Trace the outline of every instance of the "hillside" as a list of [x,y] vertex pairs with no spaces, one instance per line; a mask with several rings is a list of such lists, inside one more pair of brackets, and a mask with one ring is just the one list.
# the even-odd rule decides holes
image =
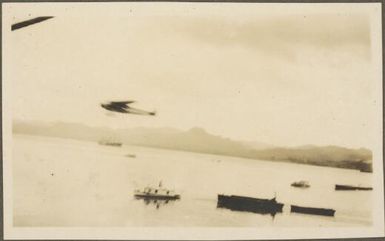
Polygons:
[[37,135],[66,138],[91,141],[110,140],[118,140],[125,144],[139,145],[177,150],[241,157],[253,159],[258,159],[299,163],[315,165],[354,169],[370,172],[372,171],[372,154],[370,150],[362,148],[358,149],[352,149],[335,146],[321,146],[323,147],[309,145],[300,147],[292,148],[275,147],[259,142],[254,142],[250,143],[233,140],[208,133],[202,128],[193,128],[187,131],[182,131],[171,128],[145,128],[121,129],[117,130],[100,127],[90,127],[85,125],[72,123],[49,123],[21,122],[15,121],[13,127],[13,132],[22,134]]

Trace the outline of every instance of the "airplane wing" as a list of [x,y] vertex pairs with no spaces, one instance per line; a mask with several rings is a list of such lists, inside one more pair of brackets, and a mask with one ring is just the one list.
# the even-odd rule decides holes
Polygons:
[[53,18],[53,16],[41,16],[43,17],[38,17],[21,22],[13,24],[11,27],[11,29],[12,31],[34,24],[47,20],[51,18]]
[[125,107],[129,104],[136,102],[134,101],[111,101],[110,104],[116,106]]

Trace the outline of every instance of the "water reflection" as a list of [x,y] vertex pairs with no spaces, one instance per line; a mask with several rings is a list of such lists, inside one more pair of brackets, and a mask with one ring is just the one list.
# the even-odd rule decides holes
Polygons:
[[157,199],[142,197],[136,197],[137,200],[141,200],[143,201],[145,205],[151,205],[156,207],[156,209],[158,209],[163,206],[170,204],[176,201],[177,200],[169,200],[161,199]]

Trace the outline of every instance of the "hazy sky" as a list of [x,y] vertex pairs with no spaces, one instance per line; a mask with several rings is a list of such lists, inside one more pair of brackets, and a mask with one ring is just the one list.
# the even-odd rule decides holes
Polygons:
[[[380,29],[373,28],[374,14],[381,12],[380,4],[273,4],[141,3],[55,4],[51,3],[31,4],[6,4],[3,8],[4,78],[12,87],[11,107],[13,119],[76,122],[90,125],[126,128],[139,126],[156,127],[173,127],[186,130],[196,126],[205,128],[208,132],[234,139],[261,141],[277,145],[331,144],[353,147],[370,147],[376,130],[374,120],[380,115],[378,105],[381,101],[381,76],[378,70],[378,56],[374,54],[378,45],[371,35]],[[110,115],[99,106],[104,100],[138,100],[134,107],[157,111],[158,116]],[[33,17],[49,15],[56,18],[15,31],[10,31],[10,24]]]

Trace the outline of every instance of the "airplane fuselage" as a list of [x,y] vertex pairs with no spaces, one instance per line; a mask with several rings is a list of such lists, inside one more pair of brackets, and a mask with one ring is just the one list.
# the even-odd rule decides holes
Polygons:
[[101,106],[107,110],[116,112],[125,113],[129,113],[127,109],[128,108],[122,108],[124,107],[117,106],[106,104],[101,104]]
[[128,107],[130,106],[125,106],[109,104],[101,104],[101,106],[107,110],[115,112],[123,113],[127,113],[141,115],[155,115],[155,112],[150,112],[134,108]]

